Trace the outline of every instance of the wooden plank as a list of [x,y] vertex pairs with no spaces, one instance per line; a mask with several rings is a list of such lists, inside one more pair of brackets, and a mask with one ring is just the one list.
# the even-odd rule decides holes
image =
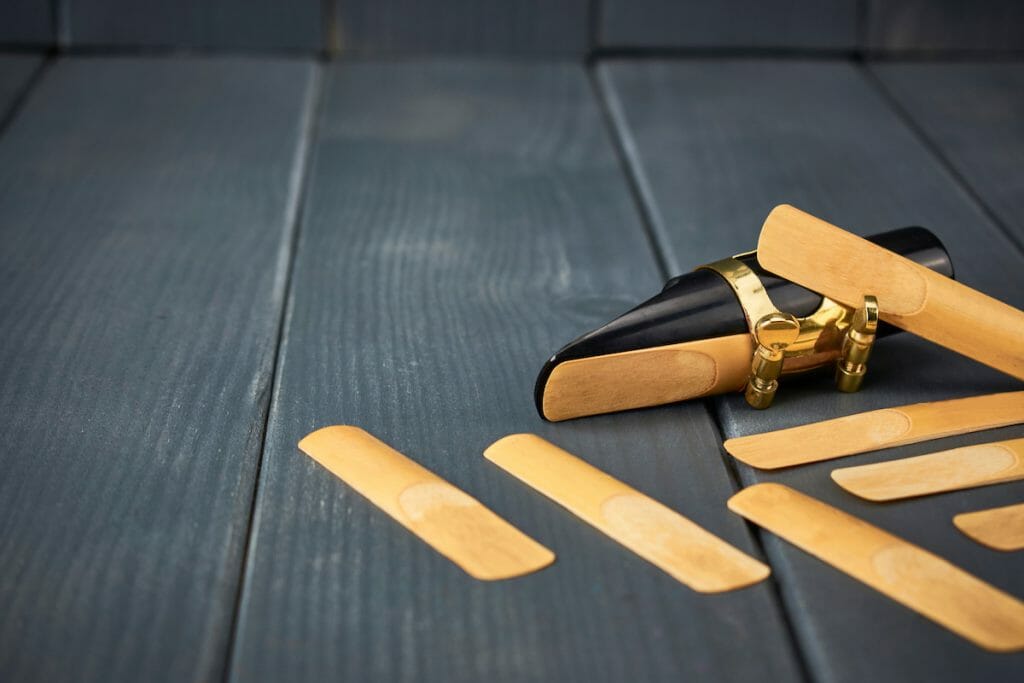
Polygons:
[[871,69],[960,178],[994,215],[1003,227],[1016,237],[1018,244],[1024,244],[1024,175],[1020,171],[1024,161],[1024,64],[1016,63],[898,64],[871,64]]
[[53,12],[54,3],[49,0],[5,0],[0,5],[0,45],[14,45],[49,46],[55,43]]
[[0,680],[216,680],[223,670],[263,429],[283,295],[283,279],[297,192],[297,168],[314,69],[310,64],[269,60],[69,59],[53,66],[0,141],[0,409],[4,425],[0,433]]
[[321,4],[316,0],[190,0],[172,2],[157,0],[66,0],[68,13],[67,40],[74,46],[108,47],[113,46],[158,46],[261,50],[296,50],[311,52],[322,48]]
[[973,52],[1018,51],[1024,48],[1024,6],[1016,0],[987,0],[983,2],[964,2],[960,0],[866,0],[865,49],[875,52]]
[[[732,488],[718,453],[718,434],[701,404],[554,425],[540,421],[532,403],[532,383],[546,355],[567,339],[612,317],[660,285],[660,278],[584,71],[575,65],[446,62],[357,63],[332,67],[300,236],[278,383],[272,406],[232,671],[234,681],[287,680],[669,680],[716,672],[724,679],[797,678],[786,631],[768,583],[708,599],[691,591],[483,459],[484,449],[503,434],[537,432],[691,519],[746,552],[756,554],[742,523],[723,507]],[[295,442],[317,427],[339,423],[358,424],[468,493],[559,555],[554,566],[521,579],[486,585],[473,581],[299,452]]]
[[851,50],[857,45],[857,0],[729,0],[714,2],[703,2],[699,0],[602,0],[599,15],[599,44],[604,47],[623,48],[765,48]]
[[0,122],[5,121],[11,109],[23,94],[31,78],[42,62],[40,57],[34,55],[2,54],[0,58]]
[[[1021,253],[964,193],[856,67],[847,64],[773,60],[691,61],[610,64],[599,71],[656,232],[674,269],[681,271],[726,254],[753,248],[764,217],[777,203],[791,203],[864,235],[912,223],[935,230],[950,251],[959,280],[1020,307],[1024,302],[1020,271]],[[813,675],[826,681],[1008,679],[1024,666],[1023,655],[989,655],[881,597],[768,534],[764,541]],[[734,437],[895,405],[1016,389],[1020,383],[929,343],[903,334],[877,343],[863,391],[854,395],[835,392],[830,372],[784,378],[772,409],[749,410],[740,394],[714,400],[725,436]],[[779,481],[847,511],[938,554],[1013,595],[1024,595],[1024,557],[994,557],[943,522],[959,512],[1019,501],[1022,487],[1015,483],[882,506],[858,500],[836,487],[827,476],[836,465],[829,461],[775,472],[756,472],[737,462],[743,482]],[[858,464],[1024,434],[1019,426],[851,457],[843,464]]]
[[583,56],[589,47],[589,0],[562,0],[556,3],[545,0],[445,0],[426,2],[419,0],[353,0],[333,3],[334,19],[330,41],[331,49],[362,54],[399,54],[416,55],[433,54],[560,55]]

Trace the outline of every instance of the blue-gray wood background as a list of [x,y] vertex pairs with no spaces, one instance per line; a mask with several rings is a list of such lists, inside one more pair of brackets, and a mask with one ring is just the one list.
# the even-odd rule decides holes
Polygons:
[[0,45],[69,49],[158,48],[378,55],[426,55],[430,54],[587,56],[597,49],[629,50],[688,49],[764,49],[861,53],[927,53],[1012,52],[1024,49],[1024,5],[1016,0],[566,0],[182,0],[176,3],[153,0],[6,0],[0,7]]
[[[1021,388],[1018,383],[908,335],[880,343],[863,393],[837,395],[826,372],[788,380],[772,410],[755,414],[736,396],[552,425],[535,416],[530,388],[543,360],[563,343],[654,294],[665,277],[753,246],[763,218],[776,203],[790,202],[863,234],[919,223],[937,232],[952,253],[959,280],[1024,307],[1024,3],[1007,0],[329,0],[8,0],[0,5],[0,681],[303,681],[1022,680],[1024,656],[988,654],[726,511],[728,495],[757,480],[783,481],[932,550],[1018,597],[1024,597],[1024,555],[988,551],[953,529],[953,514],[1024,500],[1022,482],[885,505],[857,500],[831,484],[831,462],[766,475],[733,462],[720,447],[723,438],[890,405]],[[480,455],[489,442],[519,430],[539,432],[772,564],[771,580],[727,595],[698,596],[487,463]],[[499,585],[474,582],[295,449],[296,441],[315,427],[358,423],[465,489],[559,554],[555,566]],[[1024,433],[1017,427],[857,456],[848,463],[873,462]]]

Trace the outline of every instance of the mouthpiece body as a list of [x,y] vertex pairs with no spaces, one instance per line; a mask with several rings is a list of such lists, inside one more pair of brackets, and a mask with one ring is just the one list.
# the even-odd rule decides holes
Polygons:
[[[692,272],[670,279],[659,294],[597,329],[582,335],[559,350],[543,365],[535,386],[535,402],[542,417],[553,421],[675,402],[705,395],[744,390],[750,377],[752,358],[758,346],[755,337],[756,323],[766,315],[779,311],[796,317],[801,322],[798,338],[787,347],[781,373],[786,374],[825,366],[834,367],[842,352],[846,335],[856,311],[761,269],[754,251],[700,267]],[[947,277],[953,277],[953,265],[938,237],[922,227],[908,227],[872,236],[867,239]],[[882,338],[899,330],[880,322],[876,336]]]

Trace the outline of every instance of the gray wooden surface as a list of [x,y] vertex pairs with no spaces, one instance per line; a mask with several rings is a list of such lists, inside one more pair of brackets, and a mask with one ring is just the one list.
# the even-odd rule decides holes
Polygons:
[[33,76],[42,63],[42,59],[34,55],[20,54],[0,54],[0,125],[6,121],[21,97],[26,93]]
[[[993,217],[1020,245],[1024,246],[1024,103],[1024,63],[974,63],[952,64],[889,63],[871,66],[886,89],[915,122],[926,139],[960,179],[992,213]],[[1024,276],[1019,273],[1017,280],[1019,287]]]
[[283,296],[286,259],[297,191],[296,167],[313,75],[309,64],[261,60],[71,59],[52,65],[0,141],[0,389],[0,607],[0,681],[153,681],[218,680],[224,667],[266,411]]
[[334,26],[330,29],[332,49],[363,54],[476,54],[561,55],[582,57],[588,48],[590,0],[516,0],[430,0],[338,0],[334,5]]
[[65,18],[62,33],[64,40],[75,46],[107,47],[116,46],[141,47],[184,47],[255,51],[316,51],[323,46],[322,8],[320,0],[180,0],[169,2],[162,0],[61,0]]
[[886,52],[1018,52],[1024,49],[1024,4],[1016,0],[984,0],[978,3],[965,0],[863,0],[866,4],[864,47],[871,51]]
[[[792,680],[799,675],[770,582],[718,597],[696,595],[484,460],[481,451],[496,438],[517,431],[537,431],[756,554],[743,524],[722,505],[733,487],[718,453],[718,433],[701,403],[554,426],[540,421],[532,404],[532,380],[546,355],[569,338],[616,314],[660,286],[659,274],[582,67],[443,62],[430,64],[362,64],[333,66],[319,125],[282,346],[279,382],[273,398],[232,669],[232,680],[655,681],[712,676],[730,680]],[[466,490],[558,553],[557,564],[536,574],[496,584],[473,581],[295,448],[298,440],[314,428],[337,423],[359,424]]]
[[[959,279],[1019,306],[1024,305],[1023,255],[987,217],[856,67],[845,64],[734,60],[730,61],[615,63],[602,68],[601,75],[657,233],[674,268],[684,271],[712,257],[752,247],[764,216],[774,203],[789,202],[864,234],[917,222],[937,232],[952,254]],[[813,675],[822,680],[1010,680],[1022,670],[1024,655],[990,655],[770,535],[763,536]],[[1019,388],[1020,384],[907,335],[878,344],[864,392],[850,396],[834,393],[827,373],[785,381],[771,411],[750,411],[738,395],[714,402],[725,436],[734,436],[818,420],[882,406]],[[766,474],[738,465],[743,482],[782,481],[929,548],[1017,596],[1024,595],[1024,556],[996,553],[968,540],[951,526],[953,513],[1021,500],[1024,484],[1017,483],[886,505],[869,504],[841,491],[828,477],[834,462]],[[1024,434],[1024,428],[1012,428],[849,458],[841,464],[866,463],[964,444]]]
[[[367,61],[319,67],[307,60],[72,57],[50,63],[29,55],[0,58],[0,113],[17,101],[0,143],[0,680],[531,680],[800,679],[803,665],[818,680],[1016,680],[1023,655],[990,655],[726,512],[733,481],[785,481],[943,555],[1018,597],[1024,596],[1024,555],[990,552],[959,534],[949,522],[954,513],[1024,500],[1021,482],[881,506],[856,500],[829,482],[830,462],[769,475],[735,464],[720,451],[720,439],[888,405],[1019,388],[1020,384],[907,335],[879,343],[863,393],[837,395],[826,373],[787,380],[772,410],[752,413],[738,397],[551,425],[535,417],[531,394],[533,376],[552,349],[655,292],[666,274],[753,246],[763,216],[785,200],[865,234],[917,222],[935,230],[951,250],[960,280],[1024,307],[1021,65],[729,59],[619,60],[594,68],[539,61]],[[764,584],[728,595],[697,596],[482,459],[484,446],[513,431],[538,431],[757,555],[763,542],[775,576]],[[559,554],[557,564],[537,574],[493,585],[474,582],[299,452],[295,441],[318,425],[358,423],[466,489]],[[1019,427],[853,457],[840,464],[873,462],[1024,433]],[[491,41],[506,52],[547,50],[509,14],[493,25],[520,37]],[[476,50],[462,36],[413,48],[417,52]],[[315,126],[311,116],[321,88],[326,94]]]
[[363,55],[401,54],[560,55],[581,57],[594,47],[617,49],[764,49],[808,52],[865,50],[879,54],[904,53],[1020,52],[1024,47],[1024,7],[1016,0],[762,0],[561,0],[557,2],[533,0],[235,0],[160,2],[153,0],[6,0],[0,7],[0,45],[63,46],[94,48],[185,48],[256,51],[290,50],[311,53],[324,49]]
[[35,46],[45,46],[53,44],[55,40],[54,29],[53,4],[50,0],[5,0],[0,5],[0,45]]
[[598,6],[599,46],[617,48],[767,48],[853,50],[857,45],[857,0],[729,0],[710,2],[699,0],[602,0]]

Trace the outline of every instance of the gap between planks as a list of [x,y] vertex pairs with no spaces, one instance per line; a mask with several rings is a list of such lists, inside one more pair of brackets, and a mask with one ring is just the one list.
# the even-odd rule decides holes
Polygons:
[[[602,118],[640,218],[648,244],[655,258],[662,279],[666,280],[681,270],[675,260],[664,230],[663,222],[658,216],[658,203],[651,191],[640,159],[640,155],[615,88],[606,75],[598,72],[602,60],[594,59],[585,68],[593,96],[602,114]],[[778,607],[786,632],[785,640],[789,643],[792,655],[803,680],[812,680],[810,663],[797,632],[796,618],[781,592],[779,581],[774,579],[766,583],[770,588],[772,600]],[[724,427],[718,412],[708,398],[698,398],[700,402],[714,427],[719,443],[718,455],[733,491],[738,492],[744,488],[739,471],[724,449]],[[760,556],[775,575],[777,571],[772,555],[768,553],[764,545],[763,530],[748,523],[747,531]]]
[[225,683],[232,678],[243,598],[250,576],[251,565],[249,556],[256,524],[257,502],[263,481],[263,465],[266,449],[270,414],[277,397],[279,382],[281,348],[292,306],[291,298],[294,267],[307,191],[309,172],[313,161],[315,140],[323,104],[323,64],[316,63],[306,97],[304,114],[301,124],[300,139],[297,145],[290,178],[286,218],[288,227],[282,241],[277,268],[278,278],[274,288],[281,296],[275,342],[271,362],[270,380],[265,390],[268,394],[262,417],[260,445],[250,496],[250,501],[236,592],[232,603],[227,646],[225,650],[221,679]]
[[900,102],[898,98],[873,69],[869,61],[858,65],[858,69],[868,83],[880,96],[884,102],[895,114],[934,159],[937,165],[945,171],[953,182],[965,193],[969,199],[984,215],[1020,252],[1024,255],[1024,240],[1017,236],[995,210],[991,208],[969,180],[956,166],[943,149],[940,143],[929,135],[924,125],[918,122],[910,110]]

